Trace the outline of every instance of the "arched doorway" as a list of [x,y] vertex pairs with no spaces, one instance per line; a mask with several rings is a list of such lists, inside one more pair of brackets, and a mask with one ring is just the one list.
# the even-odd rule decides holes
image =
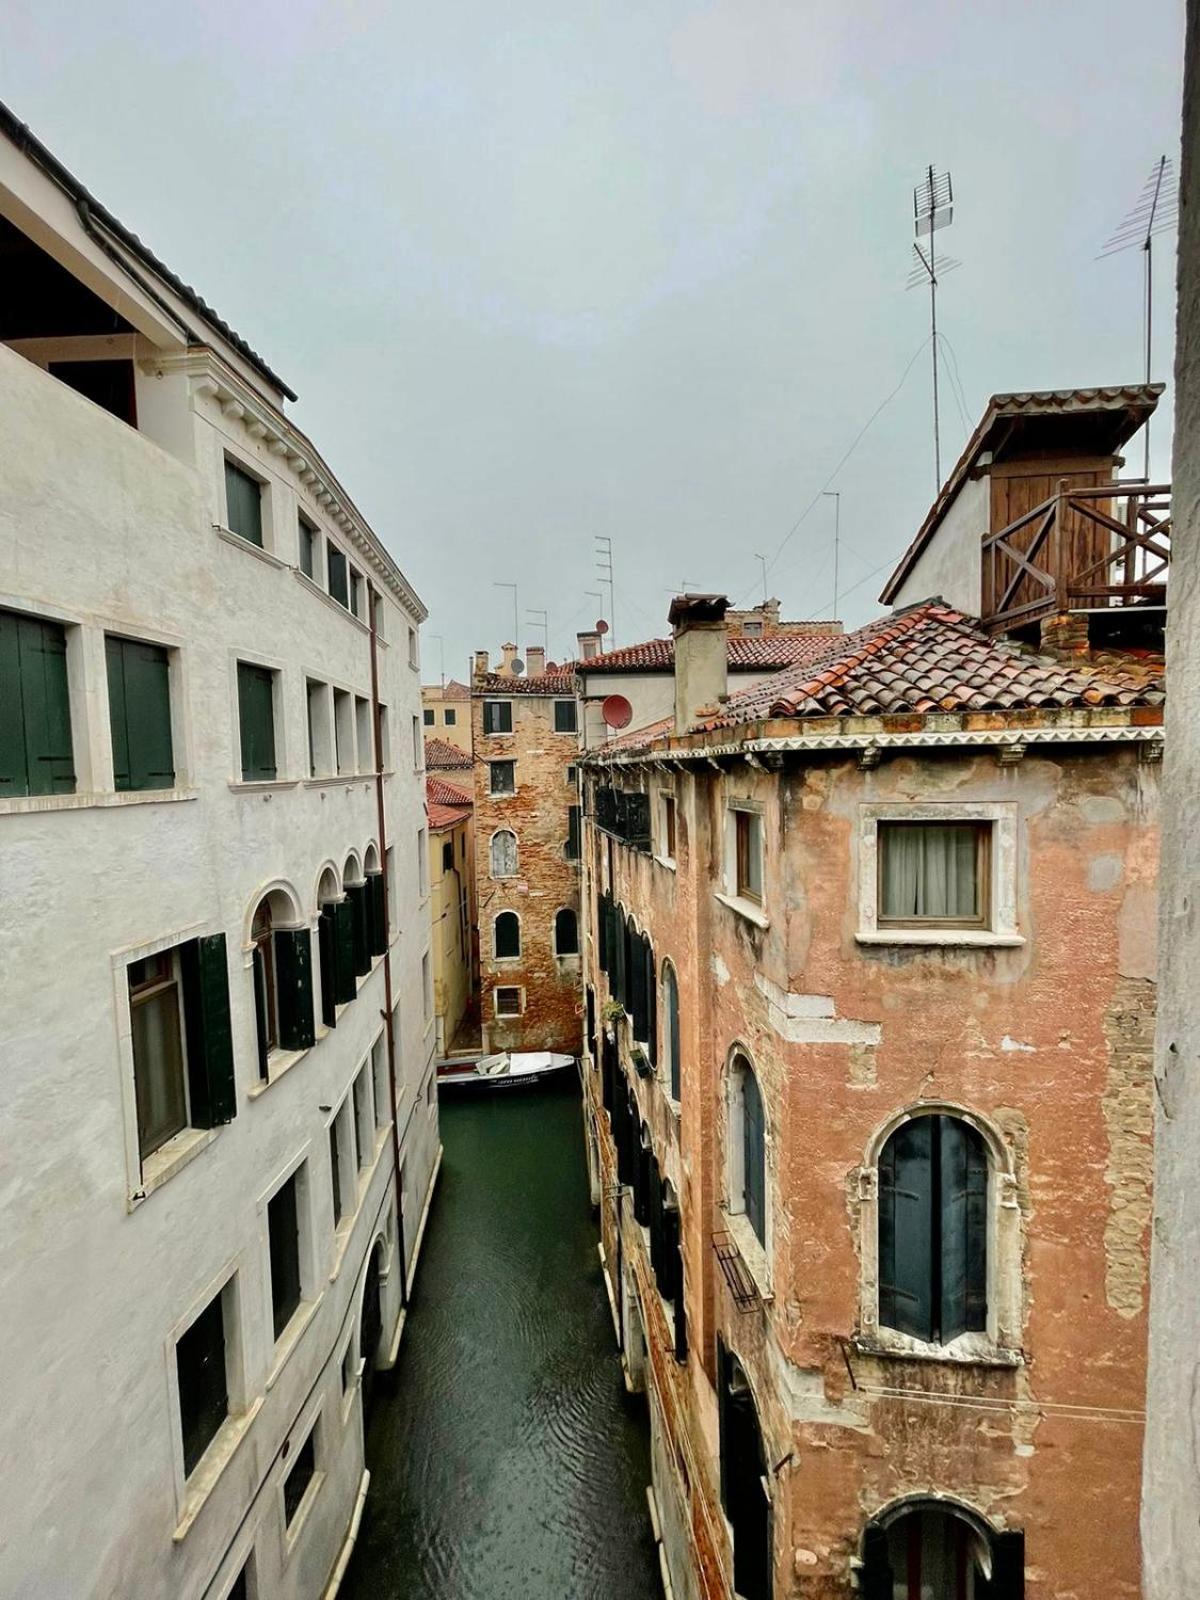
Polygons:
[[899,1503],[869,1524],[864,1533],[860,1591],[865,1600],[1021,1600],[1024,1595],[1024,1535],[1019,1531],[995,1532],[976,1512],[950,1501],[919,1499]]
[[740,1361],[717,1339],[721,1499],[732,1532],[735,1591],[740,1600],[772,1600],[772,1526],[768,1482],[768,1462],[752,1392]]
[[363,1400],[364,1424],[370,1407],[377,1368],[382,1329],[381,1286],[382,1262],[382,1243],[377,1242],[370,1256],[364,1280],[360,1328],[360,1350],[364,1365],[362,1388]]

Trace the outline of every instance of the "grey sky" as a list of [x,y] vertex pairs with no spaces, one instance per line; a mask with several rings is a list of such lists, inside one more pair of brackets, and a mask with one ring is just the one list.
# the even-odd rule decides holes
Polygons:
[[[1141,379],[1140,258],[1093,259],[1161,152],[1177,155],[1183,5],[1171,0],[981,5],[761,0],[388,4],[381,0],[211,0],[187,7],[143,0],[7,0],[0,95],[92,190],[245,335],[301,394],[295,411],[429,605],[424,676],[436,678],[441,634],[447,672],[461,676],[473,645],[496,646],[511,633],[511,596],[492,582],[518,581],[521,607],[548,608],[555,656],[597,615],[594,535],[614,539],[618,641],[664,633],[669,591],[684,579],[750,601],[761,594],[757,551],[773,554],[927,336],[928,297],[908,292],[912,186],[929,160],[952,171],[959,199],[954,227],[938,241],[964,265],[945,280],[940,313],[972,424],[990,392]],[[928,349],[841,471],[844,619],[871,616],[882,576],[858,580],[903,549],[933,495]],[[831,504],[820,500],[780,555],[769,582],[791,617],[831,613]],[[1155,377],[1170,373],[1171,241],[1159,257]],[[952,380],[943,389],[943,468],[955,459],[966,432]],[[1156,470],[1169,470],[1169,403],[1157,425]]]

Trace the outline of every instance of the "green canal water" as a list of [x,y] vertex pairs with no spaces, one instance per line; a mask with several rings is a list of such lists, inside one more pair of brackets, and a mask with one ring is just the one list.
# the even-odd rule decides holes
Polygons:
[[443,1101],[440,1114],[444,1156],[396,1371],[377,1381],[367,1440],[370,1489],[359,1540],[342,1592],[343,1600],[652,1600],[661,1593],[645,1494],[650,1472],[644,1400],[626,1395],[596,1249],[597,1234],[588,1199],[578,1088],[478,1096]]

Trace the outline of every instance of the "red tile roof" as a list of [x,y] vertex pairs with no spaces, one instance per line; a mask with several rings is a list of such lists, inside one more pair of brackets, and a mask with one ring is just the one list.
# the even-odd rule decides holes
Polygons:
[[472,795],[439,777],[430,775],[426,779],[426,806],[430,827],[435,831],[454,826],[470,817],[473,805]]
[[[830,643],[843,636],[816,632],[809,634],[779,634],[764,636],[729,635],[727,642],[727,659],[729,671],[775,670],[816,659],[830,648]],[[580,664],[579,670],[590,675],[597,672],[672,672],[674,663],[674,639],[660,638],[614,650]]]
[[422,685],[422,693],[432,698],[447,701],[467,701],[470,697],[469,687],[456,680],[450,679],[444,686],[438,685]]
[[516,677],[493,673],[475,677],[472,692],[476,695],[511,695],[515,694],[575,697],[574,664],[566,664],[556,670],[536,675]]
[[1147,672],[1145,661],[1127,674],[1109,661],[1100,669],[1065,665],[986,634],[973,619],[934,599],[877,620],[834,643],[818,662],[792,668],[731,697],[718,716],[704,722],[707,727],[724,727],[776,717],[863,716],[1102,706],[1160,705],[1164,697],[1161,677]]
[[426,737],[424,743],[426,768],[431,771],[452,770],[470,770],[473,764],[470,753],[461,750],[449,742],[437,737]]

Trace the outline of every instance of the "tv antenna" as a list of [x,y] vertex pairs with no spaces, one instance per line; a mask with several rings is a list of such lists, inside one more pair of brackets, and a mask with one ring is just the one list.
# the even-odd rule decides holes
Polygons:
[[927,284],[930,292],[933,408],[935,460],[935,496],[941,489],[938,345],[936,307],[939,278],[962,264],[949,256],[936,257],[935,234],[953,222],[953,193],[951,175],[947,172],[939,175],[931,164],[922,182],[915,187],[913,194],[915,241],[913,247],[913,265],[906,285],[907,289]]
[[612,537],[597,535],[595,539],[597,572],[602,588],[607,584],[609,595],[608,620],[615,625],[615,612]]
[[548,609],[526,608],[527,625],[542,629],[545,654],[549,654]]
[[834,498],[835,504],[833,563],[833,618],[837,621],[838,615],[839,583],[840,509],[841,491],[822,491],[822,497]]
[[[1178,215],[1178,184],[1170,158],[1164,153],[1153,166],[1134,205],[1126,214],[1099,254],[1097,260],[1137,248],[1143,252],[1143,302],[1145,361],[1145,383],[1152,382],[1153,280],[1153,238],[1173,228]],[[1150,474],[1150,422],[1147,418],[1144,436],[1144,475],[1148,482]]]

